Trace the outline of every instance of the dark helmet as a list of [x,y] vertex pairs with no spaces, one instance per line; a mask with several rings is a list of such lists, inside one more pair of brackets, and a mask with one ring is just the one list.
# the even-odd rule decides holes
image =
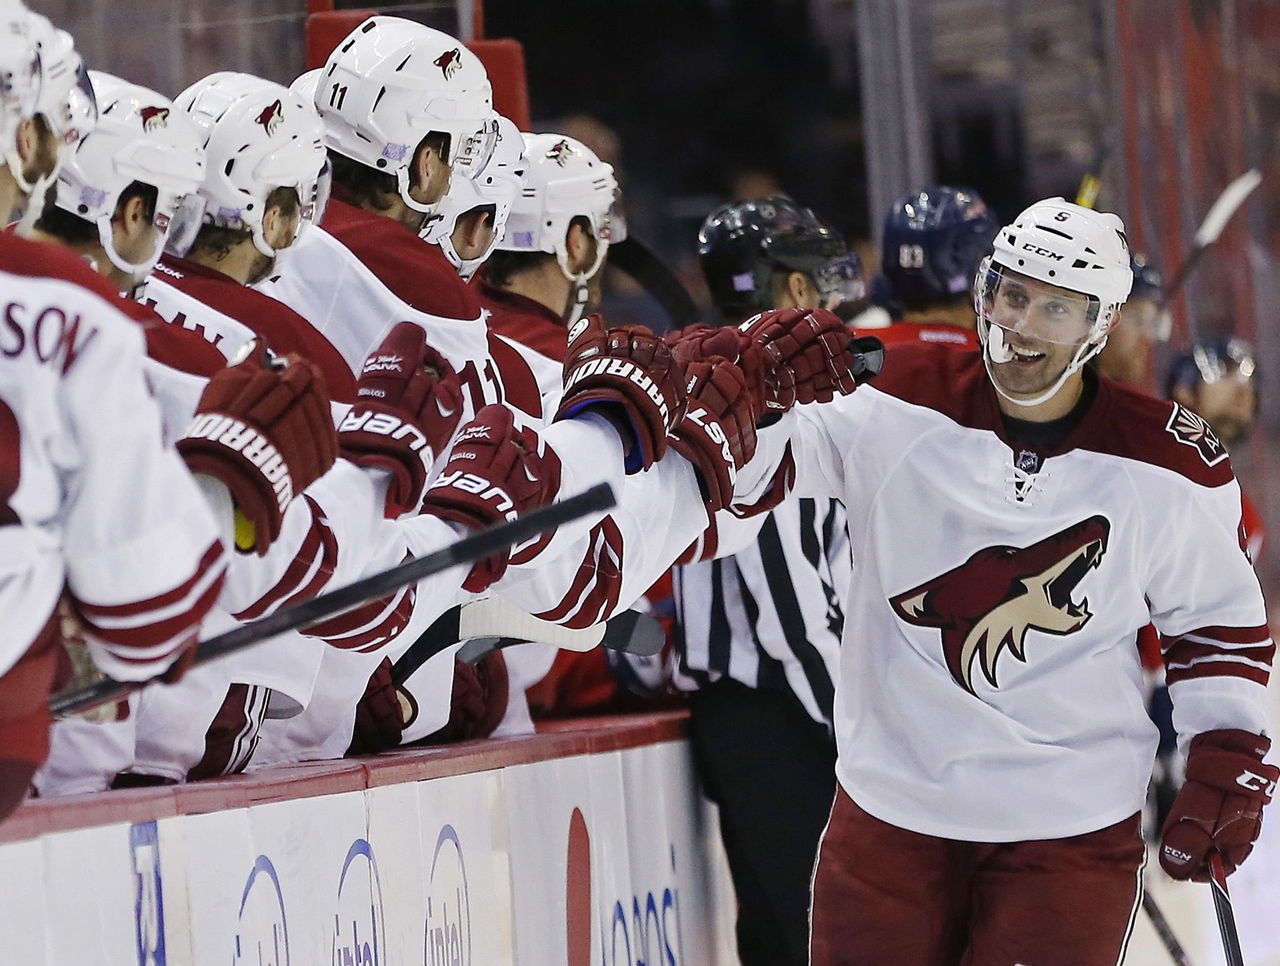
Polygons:
[[726,318],[738,319],[773,307],[772,279],[775,272],[799,271],[812,278],[827,308],[862,297],[864,287],[860,263],[837,232],[808,209],[782,197],[768,197],[722,206],[706,217],[699,231],[698,248],[702,270],[715,305]]
[[1133,278],[1129,299],[1141,298],[1159,302],[1163,283],[1160,271],[1144,254],[1131,251],[1130,262]]
[[934,186],[912,192],[894,203],[885,218],[882,245],[882,271],[888,280],[895,296],[910,309],[949,301],[969,293],[981,258],[991,253],[993,241],[1000,227],[998,220],[975,191],[964,188]]
[[1226,335],[1216,335],[1204,338],[1193,345],[1189,351],[1175,358],[1170,365],[1165,385],[1165,398],[1172,398],[1174,389],[1180,387],[1193,393],[1202,382],[1212,383],[1233,375],[1245,381],[1255,378],[1256,366],[1255,353],[1251,344],[1242,339]]

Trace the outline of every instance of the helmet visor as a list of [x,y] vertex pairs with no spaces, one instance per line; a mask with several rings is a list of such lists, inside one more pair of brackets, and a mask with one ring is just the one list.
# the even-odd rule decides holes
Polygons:
[[1078,346],[1090,336],[1098,313],[1098,301],[1092,297],[1034,279],[995,264],[988,258],[980,267],[975,287],[975,310],[984,321],[1000,328],[1007,334],[1020,338],[1068,346]]
[[332,169],[330,161],[326,158],[321,169],[313,182],[301,185],[299,191],[301,205],[299,234],[311,225],[320,224],[323,220],[331,194],[332,180]]
[[158,197],[154,223],[165,251],[179,257],[185,256],[190,249],[203,223],[205,200],[198,192],[193,191],[181,196],[162,191]]
[[822,308],[833,310],[841,304],[858,301],[866,295],[866,289],[862,274],[860,261],[855,252],[847,252],[829,260],[819,268],[815,275],[815,283],[819,293]]
[[627,234],[627,224],[621,201],[620,191],[615,189],[612,203],[602,219],[598,227],[598,235],[601,240],[614,244],[625,241]]

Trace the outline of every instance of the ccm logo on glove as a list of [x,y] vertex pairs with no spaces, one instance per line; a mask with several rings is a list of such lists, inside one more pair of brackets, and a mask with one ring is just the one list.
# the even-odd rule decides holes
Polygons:
[[1271,781],[1261,775],[1246,770],[1236,778],[1236,783],[1248,790],[1262,792],[1269,796],[1274,796],[1277,786],[1275,781]]

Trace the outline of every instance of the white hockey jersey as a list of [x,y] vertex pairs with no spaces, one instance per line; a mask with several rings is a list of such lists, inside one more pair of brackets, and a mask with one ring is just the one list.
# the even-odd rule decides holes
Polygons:
[[211,510],[176,453],[162,443],[159,414],[143,379],[143,330],[120,310],[120,301],[92,268],[69,252],[0,232],[0,273],[4,280],[0,332],[0,518],[0,613],[5,614],[6,632],[0,644],[0,674],[12,667],[46,622],[65,586],[85,624],[89,648],[102,671],[121,680],[143,680],[167,668],[180,648],[191,643],[222,585],[227,561]]
[[1227,455],[1205,422],[1192,412],[1103,381],[1081,421],[1057,448],[1043,454],[1011,446],[980,354],[936,346],[893,347],[878,380],[829,405],[799,407],[775,428],[762,432],[760,454],[743,472],[761,474],[790,439],[797,466],[797,494],[837,496],[847,506],[855,561],[835,705],[839,782],[872,815],[903,828],[958,840],[1005,841],[1065,837],[1102,828],[1141,810],[1158,736],[1145,711],[1135,634],[1150,621],[1161,632],[1176,725],[1184,739],[1209,729],[1234,728],[1265,731],[1264,691],[1273,654],[1260,586],[1239,541],[1240,495]]
[[[441,252],[395,222],[337,200],[330,204],[323,228],[306,232],[279,273],[259,287],[300,313],[340,352],[355,373],[368,353],[397,321],[409,320],[425,328],[430,342],[458,370],[464,385],[464,421],[485,404],[500,403],[512,408],[521,422],[535,426],[562,460],[561,492],[572,495],[602,481],[627,494],[622,510],[560,530],[553,539],[519,549],[505,579],[492,589],[528,611],[573,626],[588,626],[637,598],[707,523],[692,467],[676,456],[643,475],[623,478],[621,448],[615,432],[601,421],[580,418],[549,426],[544,423],[544,399],[537,380],[513,345],[489,333],[474,292],[462,284]],[[397,657],[443,611],[467,598],[455,573],[359,609],[327,625],[325,639],[339,648],[366,654],[370,673],[383,656]],[[318,706],[284,726],[268,725],[263,758],[316,757],[317,741],[330,749],[350,738],[349,712],[345,724],[327,720]],[[365,566],[370,573],[437,548],[456,532],[435,517],[401,517],[391,531],[381,530]],[[446,654],[443,661],[428,662],[420,676],[405,683],[417,711],[405,741],[431,733],[444,723],[452,679],[452,657]],[[345,687],[333,686],[330,707],[353,707],[365,683],[346,655],[332,662]],[[671,511],[654,520],[650,508],[661,499]],[[387,655],[372,653],[395,640]]]

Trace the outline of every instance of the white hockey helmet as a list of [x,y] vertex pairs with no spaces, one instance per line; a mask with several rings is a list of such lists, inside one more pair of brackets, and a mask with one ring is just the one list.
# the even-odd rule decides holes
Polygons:
[[[993,253],[979,264],[973,292],[978,332],[988,364],[1009,362],[1013,354],[993,313],[994,298],[1007,271],[1077,295],[1081,301],[1080,322],[1055,335],[1041,329],[1034,337],[1078,348],[1057,382],[1041,396],[1028,400],[1005,397],[1018,405],[1031,406],[1049,399],[1069,377],[1102,349],[1133,284],[1129,250],[1122,220],[1116,214],[1094,211],[1056,197],[1033,204],[996,235]],[[992,381],[1000,392],[999,380]]]
[[[455,172],[466,176],[453,178],[449,190],[437,209],[437,215],[424,230],[422,238],[438,247],[463,278],[469,279],[501,242],[513,204],[523,187],[528,167],[523,138],[514,122],[496,113],[491,122],[494,146],[487,158],[461,162]],[[493,237],[487,249],[479,256],[464,260],[456,251],[451,239],[460,218],[468,212],[485,205],[493,205]],[[471,171],[482,160],[483,164]]]
[[554,253],[567,279],[578,280],[569,268],[566,240],[571,221],[578,216],[587,219],[598,244],[596,262],[584,275],[588,278],[597,273],[610,243],[625,239],[625,224],[618,207],[619,192],[612,166],[602,161],[587,147],[575,139],[560,134],[525,134],[525,152],[529,160],[529,171],[522,191],[512,208],[505,238],[498,248],[509,251]]
[[[201,137],[194,124],[166,98],[158,93],[101,72],[89,72],[99,105],[99,124],[66,156],[56,185],[55,206],[97,225],[99,239],[113,265],[141,282],[159,258],[174,217],[185,196],[196,191],[204,180],[205,164]],[[135,180],[158,189],[153,223],[159,236],[152,256],[137,263],[127,261],[114,247],[112,220],[120,196]],[[198,221],[185,228],[194,235]]]
[[412,163],[418,146],[428,134],[439,133],[449,136],[447,161],[452,165],[471,156],[485,156],[492,145],[485,137],[485,126],[492,114],[492,89],[483,64],[464,44],[447,34],[415,22],[390,16],[373,16],[356,28],[331,54],[318,81],[314,102],[325,123],[328,146],[337,153],[374,169],[395,175],[401,199],[413,210],[429,215],[436,205],[420,203],[410,195]]
[[32,12],[30,16],[30,28],[40,59],[41,83],[35,112],[44,116],[53,134],[65,148],[71,148],[90,132],[96,124],[98,112],[95,93],[82,59],[75,47],[73,38],[68,32],[56,27],[43,15]]
[[314,107],[316,99],[316,93],[324,68],[316,68],[302,73],[290,83],[289,90]]
[[20,0],[0,0],[0,156],[5,159],[20,186],[25,184],[21,160],[16,149],[16,136],[20,122],[35,116],[41,83],[38,52],[31,31],[30,14]]
[[[297,232],[321,218],[328,198],[328,164],[323,125],[312,103],[276,83],[243,73],[218,71],[181,92],[173,103],[193,121],[202,136],[206,164],[204,181],[199,189],[204,225],[249,230],[258,252],[273,259],[277,253],[263,235],[263,220],[269,195],[281,186],[296,190],[300,207]],[[184,217],[192,207],[184,204]]]

